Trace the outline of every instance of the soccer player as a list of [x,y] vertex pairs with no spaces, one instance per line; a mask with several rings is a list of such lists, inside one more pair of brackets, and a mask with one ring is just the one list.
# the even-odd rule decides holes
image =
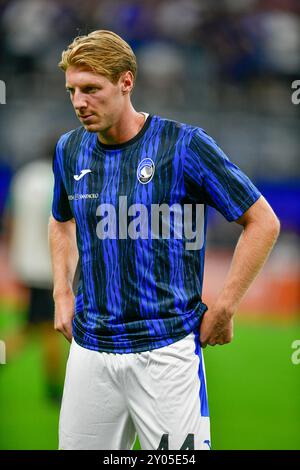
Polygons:
[[51,164],[52,155],[47,156],[27,163],[20,168],[14,176],[11,185],[9,202],[5,216],[6,227],[9,237],[9,259],[14,273],[28,292],[28,306],[26,320],[22,326],[5,338],[7,349],[8,361],[11,362],[13,357],[35,336],[39,338],[42,348],[43,367],[45,372],[45,391],[49,399],[56,402],[61,400],[61,374],[62,358],[60,352],[60,339],[53,329],[53,312],[54,308],[52,292],[52,278],[50,258],[47,243],[47,223],[49,216],[53,186],[53,178]]
[[[75,39],[63,53],[59,66],[65,71],[66,87],[76,114],[82,125],[61,137],[56,146],[53,166],[55,179],[53,205],[49,228],[49,235],[54,277],[55,327],[71,342],[60,417],[59,445],[60,449],[131,449],[138,434],[142,449],[210,449],[210,427],[205,374],[202,347],[230,343],[233,335],[233,317],[244,294],[265,261],[279,233],[279,223],[270,206],[245,174],[229,160],[212,138],[199,128],[135,110],[131,102],[137,67],[135,55],[127,43],[113,32],[101,30]],[[207,205],[216,208],[229,221],[234,221],[244,227],[234,253],[230,270],[215,304],[207,308],[201,297],[204,264]],[[72,288],[72,282],[79,254],[79,279],[75,299]]]

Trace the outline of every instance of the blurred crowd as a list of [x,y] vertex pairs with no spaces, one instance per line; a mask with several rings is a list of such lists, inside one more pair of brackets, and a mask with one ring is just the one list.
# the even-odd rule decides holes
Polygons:
[[161,51],[162,56],[169,47],[173,52],[170,61],[178,62],[175,71],[189,69],[191,56],[195,54],[205,56],[204,61],[213,68],[219,78],[236,82],[244,82],[265,73],[280,76],[289,76],[298,72],[300,56],[299,27],[300,4],[297,0],[129,0],[91,0],[84,2],[79,0],[2,0],[0,4],[1,12],[1,68],[16,73],[23,73],[35,71],[51,72],[57,61],[57,55],[76,34],[84,34],[98,28],[110,29],[124,36],[136,50],[162,42],[166,50]]

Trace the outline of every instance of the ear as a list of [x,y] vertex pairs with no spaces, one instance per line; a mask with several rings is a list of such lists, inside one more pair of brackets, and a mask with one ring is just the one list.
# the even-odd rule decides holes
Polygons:
[[134,82],[134,80],[133,75],[131,71],[127,71],[122,74],[120,78],[121,90],[124,93],[122,94],[126,94],[130,93],[133,88]]

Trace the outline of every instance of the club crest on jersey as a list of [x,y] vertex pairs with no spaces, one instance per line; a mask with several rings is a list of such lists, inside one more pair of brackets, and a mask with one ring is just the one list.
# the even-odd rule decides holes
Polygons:
[[140,183],[145,184],[149,183],[152,179],[155,171],[155,167],[154,163],[151,158],[145,158],[139,163],[137,171],[137,177]]

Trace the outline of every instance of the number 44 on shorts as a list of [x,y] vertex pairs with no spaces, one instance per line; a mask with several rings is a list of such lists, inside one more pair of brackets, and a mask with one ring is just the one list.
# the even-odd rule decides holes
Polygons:
[[[179,450],[194,450],[194,434],[188,434],[182,445]],[[163,434],[158,448],[157,450],[169,450],[169,434]],[[209,450],[211,448],[209,440],[205,440],[204,443],[208,445]]]

